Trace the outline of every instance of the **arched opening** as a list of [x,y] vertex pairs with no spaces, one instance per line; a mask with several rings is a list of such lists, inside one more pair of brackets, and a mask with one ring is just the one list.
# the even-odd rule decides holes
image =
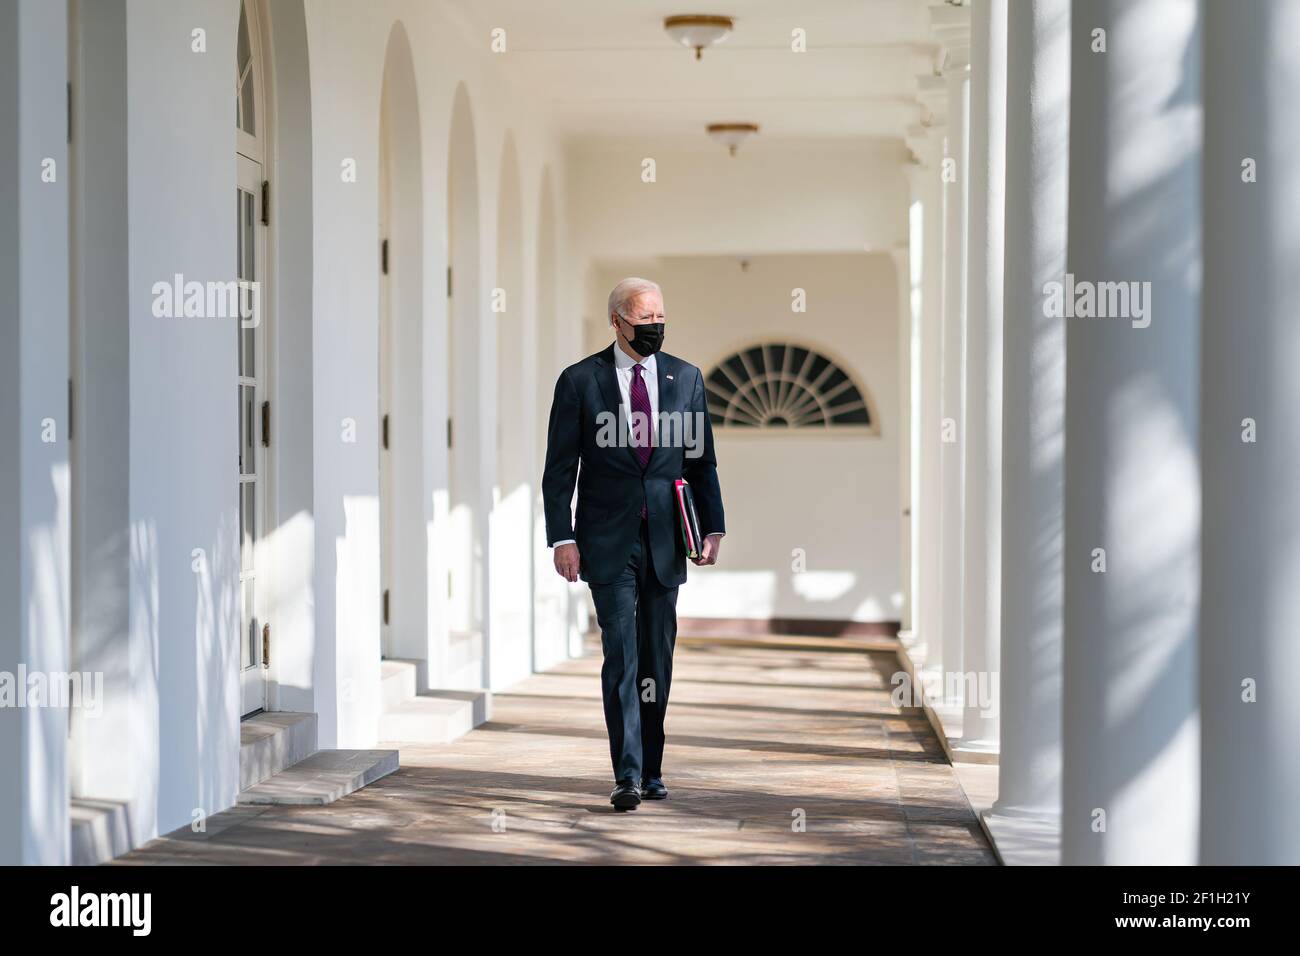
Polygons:
[[449,150],[447,211],[448,241],[447,308],[448,402],[447,440],[448,444],[447,614],[448,642],[442,665],[444,673],[439,685],[457,690],[488,686],[487,657],[483,633],[486,584],[484,518],[483,459],[492,447],[483,441],[481,411],[492,387],[490,370],[483,367],[480,290],[478,173],[474,126],[467,92],[463,85],[457,88],[453,104]]
[[270,633],[266,622],[269,616],[269,550],[261,544],[272,522],[270,486],[269,425],[272,360],[269,354],[272,292],[268,272],[268,165],[272,157],[270,102],[265,90],[269,81],[264,36],[266,27],[263,5],[252,0],[241,0],[235,62],[236,218],[236,277],[240,283],[240,316],[237,323],[239,448],[238,463],[240,650],[241,715],[268,707],[266,666]]
[[275,320],[269,324],[267,357],[275,362],[269,385],[271,438],[268,501],[274,501],[274,522],[262,545],[274,551],[273,576],[261,582],[264,595],[273,598],[271,657],[267,669],[267,710],[319,712],[323,704],[310,679],[304,678],[318,649],[315,625],[314,559],[313,334],[313,246],[312,104],[306,18],[302,0],[278,0],[273,4],[259,1],[266,55],[266,120],[273,130],[264,166],[269,183],[268,272],[270,286],[263,298]]
[[[548,416],[555,382],[561,366],[557,349],[555,206],[550,171],[544,168],[541,181],[538,213],[536,306],[537,337],[534,418],[537,440],[534,451],[533,474],[540,477],[545,459]],[[569,656],[569,587],[554,571],[551,553],[547,547],[541,497],[539,491],[534,502],[534,667],[540,671]]]
[[492,295],[491,316],[495,324],[496,376],[496,469],[492,504],[490,543],[491,581],[507,585],[490,588],[489,673],[491,688],[506,687],[531,672],[531,596],[528,589],[506,583],[529,580],[531,565],[531,456],[528,444],[528,411],[524,404],[526,343],[531,340],[523,285],[522,216],[518,162],[513,137],[507,133],[502,154],[498,194],[497,272]]
[[400,23],[392,28],[385,58],[380,114],[378,249],[379,275],[379,403],[380,573],[382,602],[381,653],[388,658],[423,659],[427,653],[427,610],[425,514],[422,497],[423,459],[423,231],[419,110],[412,55],[407,33]]

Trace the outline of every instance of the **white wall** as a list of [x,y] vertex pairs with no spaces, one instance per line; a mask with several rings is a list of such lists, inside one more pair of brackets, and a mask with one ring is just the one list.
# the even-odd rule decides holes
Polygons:
[[[181,272],[188,281],[224,281],[233,275],[235,157],[231,127],[213,117],[231,117],[231,76],[238,8],[223,0],[198,0],[185,6],[158,0],[141,0],[127,5],[128,281],[130,516],[130,648],[144,652],[153,666],[133,673],[132,693],[140,704],[130,740],[139,776],[131,823],[141,837],[189,823],[195,809],[210,813],[232,804],[238,788],[239,712],[238,506],[235,467],[238,433],[235,413],[236,334],[231,320],[153,317],[153,285]],[[191,30],[206,29],[206,53],[191,51]]]
[[114,750],[147,715],[140,711],[141,697],[131,689],[138,683],[151,684],[152,650],[141,643],[134,655],[129,649],[130,535],[129,490],[129,247],[122,230],[128,218],[125,0],[76,4],[77,42],[71,67],[74,92],[72,166],[73,347],[76,434],[72,446],[73,477],[72,666],[77,671],[104,674],[102,707],[93,720],[79,710],[71,713],[70,770],[73,796],[128,801],[137,795],[138,771]]
[[503,298],[488,304],[497,328],[497,365],[495,371],[499,423],[494,438],[496,457],[490,525],[491,583],[489,683],[492,688],[505,688],[530,674],[533,664],[532,618],[533,498],[538,483],[533,479],[532,422],[536,399],[530,385],[535,379],[526,373],[535,366],[534,353],[527,350],[530,325],[536,327],[536,314],[530,314],[523,287],[522,230],[519,172],[513,138],[505,139],[499,185],[497,270],[493,284]]
[[[881,434],[803,430],[753,433],[719,428],[714,432],[728,528],[718,567],[689,569],[690,579],[679,595],[678,614],[684,617],[807,618],[880,622],[898,619],[900,518],[899,503],[899,367],[897,281],[894,259],[886,254],[756,256],[744,271],[736,257],[666,257],[601,265],[596,286],[606,290],[627,274],[639,274],[662,284],[668,321],[665,350],[699,366],[706,375],[717,362],[745,347],[762,342],[788,342],[813,348],[840,364],[869,394]],[[613,333],[591,324],[588,352],[606,345]],[[792,312],[792,289],[806,290],[807,312]],[[794,570],[794,549],[803,549],[805,569]]]
[[[104,306],[105,316],[86,312],[97,336],[121,322],[122,354],[88,348],[80,372],[118,412],[120,507],[107,480],[94,504],[103,542],[118,534],[122,628],[105,637],[94,663],[105,670],[116,698],[115,758],[130,771],[115,775],[90,758],[84,794],[129,800],[133,840],[141,841],[232,805],[238,788],[240,693],[234,328],[228,319],[157,319],[152,312],[154,284],[181,272],[187,280],[226,281],[233,277],[235,156],[230,99],[238,5],[230,0],[139,0],[104,13],[96,40],[129,69],[112,77],[103,62],[93,78],[105,108],[118,103],[125,155],[92,155],[97,167],[77,249],[97,237],[122,255],[116,270],[102,257],[83,278],[85,297]],[[399,18],[410,35],[419,116],[422,232],[419,265],[426,278],[445,275],[447,168],[453,94],[463,87],[475,112],[475,171],[479,186],[479,302],[495,284],[496,196],[504,138],[510,130],[517,147],[527,355],[534,346],[538,210],[543,166],[559,167],[559,152],[539,127],[526,97],[501,85],[487,48],[458,25],[455,4],[400,2],[330,5],[270,0],[277,161],[272,166],[270,315],[278,368],[272,380],[275,529],[271,707],[318,712],[321,746],[372,746],[376,741],[379,692],[378,496],[378,155],[380,95],[386,43]],[[414,390],[423,426],[414,497],[429,557],[429,600],[422,653],[434,661],[446,642],[438,565],[445,553],[447,366],[445,285],[435,277],[413,305],[424,387]],[[66,404],[67,325],[56,321],[40,339],[13,325],[24,369],[46,369],[30,398],[61,412]],[[49,790],[51,831],[36,841],[57,853],[66,835],[65,759],[53,755],[49,766],[28,768],[21,777]],[[18,90],[53,97],[38,110],[56,141],[40,154],[63,148],[63,83],[42,75]],[[51,484],[49,509],[30,480],[22,489],[27,531],[66,508]],[[33,47],[64,51],[68,40],[60,16],[33,22]],[[61,622],[42,621],[41,631],[67,654],[67,608]],[[65,288],[66,265],[52,255],[41,260],[59,275],[40,280],[45,291]],[[20,458],[49,481],[49,445]],[[556,332],[576,337],[578,319],[560,306]],[[484,435],[494,434],[496,409],[490,400],[480,409]],[[66,575],[52,553],[41,560],[66,589]],[[556,183],[557,235],[563,237],[563,183]],[[474,454],[490,455],[493,443],[464,435]],[[483,364],[495,368],[495,337],[485,336]],[[343,160],[356,160],[357,183],[341,180]],[[104,199],[119,176],[120,214]],[[343,419],[356,421],[356,442],[343,441]],[[530,643],[524,638],[508,652],[526,660]],[[191,49],[194,29],[204,30],[205,51]],[[62,71],[62,60],[47,56],[44,69]],[[490,501],[490,470],[478,494]],[[23,248],[42,249],[34,232]],[[4,581],[26,582],[17,568]],[[80,750],[93,759],[89,734]]]
[[274,593],[274,629],[268,693],[271,709],[301,712],[314,710],[315,603],[312,588],[314,574],[313,411],[312,363],[314,314],[312,245],[313,227],[312,101],[310,52],[307,45],[303,0],[270,0],[270,27],[273,67],[273,154],[269,244],[273,279],[269,299],[273,355],[283,357],[270,380],[274,465],[268,478],[278,527],[269,539],[274,574],[269,576]]
[[[68,173],[64,97],[67,73],[66,6],[29,0],[8,0],[0,5],[0,149],[0,413],[0,641],[0,669],[15,681],[20,664],[30,672],[52,675],[67,671],[69,658],[68,559],[69,473],[67,399],[69,360],[67,276]],[[68,848],[67,710],[58,706],[16,707],[11,704],[0,711],[0,864],[67,862]]]
[[[642,274],[663,284],[670,321],[665,349],[705,369],[743,345],[762,340],[800,340],[844,361],[869,390],[881,417],[881,437],[848,440],[820,435],[717,435],[721,477],[730,525],[719,568],[691,571],[692,581],[680,594],[679,613],[684,616],[789,617],[890,621],[899,617],[900,503],[898,281],[890,252],[908,237],[908,195],[902,147],[886,142],[764,140],[760,133],[733,156],[703,137],[693,141],[585,142],[569,146],[571,257],[565,276],[571,300],[583,303],[585,349],[571,348],[568,363],[608,343],[611,337],[604,314],[608,289],[625,274]],[[772,512],[787,487],[813,488],[797,506]],[[791,289],[808,290],[808,313],[791,313]],[[806,549],[807,572],[796,575],[791,570],[791,549]],[[643,159],[655,159],[655,182],[642,182]],[[827,495],[823,482],[843,474]],[[748,274],[739,269],[741,257],[751,262]]]
[[[524,263],[536,257],[536,219],[541,165],[558,157],[519,91],[506,89],[494,68],[486,37],[471,36],[458,25],[455,4],[397,2],[307,7],[308,35],[311,56],[315,197],[315,333],[314,364],[315,392],[316,570],[314,582],[318,643],[315,676],[322,746],[367,746],[376,734],[379,604],[377,569],[377,335],[373,318],[377,292],[376,254],[378,108],[385,47],[394,21],[400,19],[411,41],[417,87],[423,168],[424,276],[443,277],[447,264],[447,175],[452,106],[458,85],[463,83],[473,118],[480,223],[478,247],[480,321],[486,321],[490,290],[495,286],[497,195],[504,136],[514,132],[522,187]],[[435,278],[425,283],[424,346],[425,500],[429,507],[430,678],[436,680],[439,656],[445,652],[446,555],[442,552],[447,500],[446,423],[448,366],[445,286]],[[494,388],[484,388],[477,435],[457,429],[458,448],[488,464],[496,421]],[[494,336],[484,334],[477,368],[495,369]],[[340,182],[340,162],[356,158],[360,180],[354,184]],[[340,442],[340,422],[349,416],[358,423],[356,444]],[[479,481],[491,482],[492,469],[480,469]],[[483,487],[479,500],[490,501],[490,487]]]

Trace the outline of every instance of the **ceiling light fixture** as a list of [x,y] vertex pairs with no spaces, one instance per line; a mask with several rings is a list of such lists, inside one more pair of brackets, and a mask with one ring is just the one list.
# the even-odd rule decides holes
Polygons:
[[664,18],[663,27],[673,41],[695,50],[695,60],[701,59],[703,48],[723,42],[733,29],[733,21],[730,17],[709,15],[680,15]]
[[736,155],[738,147],[746,141],[750,135],[757,133],[759,129],[758,124],[746,123],[715,123],[707,126],[706,131],[711,138],[727,147],[731,156]]

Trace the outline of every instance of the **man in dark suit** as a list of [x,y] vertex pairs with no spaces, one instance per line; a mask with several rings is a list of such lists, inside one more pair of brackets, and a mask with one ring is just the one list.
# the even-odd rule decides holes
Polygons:
[[[674,481],[684,477],[692,487],[704,540],[696,565],[715,564],[726,528],[702,373],[697,367],[661,351],[665,322],[661,290],[654,282],[629,277],[610,293],[607,312],[616,339],[611,346],[565,369],[557,380],[549,424],[543,491],[547,536],[557,572],[568,581],[585,580],[591,589],[603,640],[602,693],[615,780],[611,802],[617,810],[634,809],[643,799],[666,799],[661,763],[676,630],[676,590],[686,579],[686,551],[679,523]],[[576,524],[570,509],[577,481]]]

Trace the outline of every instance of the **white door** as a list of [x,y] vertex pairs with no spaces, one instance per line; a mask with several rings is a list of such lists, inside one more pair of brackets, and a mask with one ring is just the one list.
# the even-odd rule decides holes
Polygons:
[[[241,318],[234,323],[238,341],[239,475],[241,644],[240,661],[243,714],[266,707],[263,595],[259,591],[259,552],[265,529],[266,503],[266,453],[263,411],[266,389],[265,328],[260,310],[261,295],[253,297],[246,289],[245,300],[260,305],[251,319]],[[262,223],[262,165],[241,154],[237,156],[238,279],[249,282],[261,282],[265,263],[265,227]]]
[[381,657],[394,657],[391,624],[393,613],[391,584],[392,576],[393,509],[394,478],[390,451],[392,440],[392,333],[392,291],[390,280],[392,251],[388,236],[391,219],[391,193],[389,135],[386,119],[381,112],[381,130],[379,184],[379,239],[380,261],[379,290],[379,402],[380,424],[379,470],[380,506]]
[[381,608],[380,631],[380,653],[382,657],[393,657],[393,517],[393,458],[389,452],[393,443],[393,422],[390,417],[393,406],[393,383],[391,377],[393,338],[393,288],[389,283],[391,247],[386,233],[389,228],[389,184],[386,156],[381,156],[380,171],[380,588]]
[[263,186],[267,148],[267,103],[263,87],[262,22],[258,14],[261,7],[250,0],[241,0],[235,66],[235,120],[237,228],[237,279],[257,286],[241,288],[241,315],[233,324],[233,334],[237,336],[239,445],[238,466],[240,553],[240,645],[241,715],[267,708],[267,659],[269,594],[267,532],[270,522],[267,442],[270,437],[266,419],[270,362],[267,314],[267,233]]

